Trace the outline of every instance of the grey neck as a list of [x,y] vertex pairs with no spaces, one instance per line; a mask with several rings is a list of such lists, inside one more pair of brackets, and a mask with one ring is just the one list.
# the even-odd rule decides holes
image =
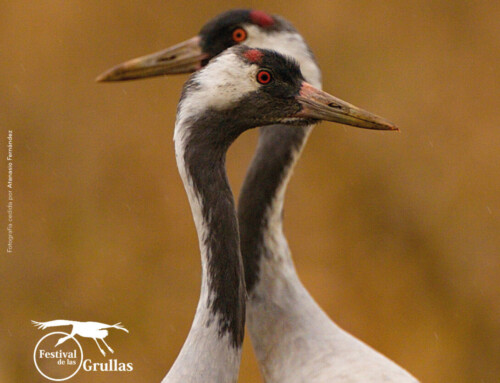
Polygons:
[[293,128],[277,125],[261,128],[257,149],[243,184],[239,199],[238,211],[241,239],[241,250],[243,258],[247,291],[250,296],[259,279],[260,273],[259,267],[261,258],[265,253],[266,247],[264,243],[264,236],[273,220],[282,220],[282,204],[286,186],[296,161],[312,127],[298,128]]

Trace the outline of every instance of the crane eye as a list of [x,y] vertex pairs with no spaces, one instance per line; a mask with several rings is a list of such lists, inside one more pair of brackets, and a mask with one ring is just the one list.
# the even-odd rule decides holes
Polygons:
[[261,84],[267,84],[271,82],[272,78],[272,76],[270,72],[266,70],[262,70],[257,73],[257,81]]
[[235,42],[239,43],[244,41],[247,37],[247,32],[242,28],[236,28],[232,33],[232,37]]

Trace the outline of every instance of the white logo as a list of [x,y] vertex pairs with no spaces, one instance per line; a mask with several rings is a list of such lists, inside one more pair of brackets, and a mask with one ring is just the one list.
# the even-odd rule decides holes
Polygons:
[[120,324],[122,323],[117,323],[113,325],[109,325],[97,322],[82,322],[63,320],[53,320],[55,321],[41,322],[31,321],[38,328],[43,330],[49,327],[72,326],[72,330],[71,333],[64,337],[60,338],[55,347],[59,346],[70,338],[74,338],[75,335],[88,338],[92,338],[96,343],[103,356],[107,356],[105,352],[98,343],[97,339],[100,339],[111,353],[115,352],[103,339],[108,336],[109,332],[105,329],[113,328],[122,330],[128,333],[129,331]]
[[104,340],[109,334],[109,329],[115,329],[129,332],[120,322],[112,325],[96,322],[84,322],[64,320],[52,320],[54,321],[42,322],[32,321],[33,325],[39,329],[43,330],[54,327],[72,326],[70,333],[60,331],[52,332],[42,337],[38,342],[35,348],[34,355],[34,360],[35,366],[40,374],[46,378],[53,381],[62,381],[72,378],[81,368],[83,364],[84,371],[133,371],[133,363],[120,363],[115,359],[111,359],[104,363],[94,363],[89,359],[84,360],[82,347],[79,341],[74,337],[77,335],[84,338],[90,338],[94,340],[101,354],[105,357],[106,353],[99,341],[105,346],[110,354],[115,352]]

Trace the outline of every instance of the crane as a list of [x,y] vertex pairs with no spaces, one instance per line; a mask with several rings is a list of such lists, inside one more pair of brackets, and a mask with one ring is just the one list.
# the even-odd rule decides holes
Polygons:
[[96,322],[84,322],[65,320],[56,320],[44,322],[32,321],[33,325],[39,329],[43,330],[50,327],[69,326],[73,326],[70,334],[59,339],[55,346],[56,347],[77,335],[88,338],[94,339],[102,355],[105,356],[106,354],[99,344],[97,339],[100,339],[110,352],[114,354],[114,350],[105,342],[104,338],[108,336],[109,332],[106,330],[112,328],[121,330],[127,332],[129,332],[120,322],[112,325]]
[[202,291],[192,327],[178,357],[163,382],[236,382],[243,338],[243,328],[245,321],[245,288],[235,206],[225,170],[225,156],[230,145],[242,132],[255,127],[278,123],[286,124],[288,129],[307,125],[318,119],[341,122],[348,121],[359,127],[393,130],[397,128],[392,123],[346,103],[306,83],[296,63],[273,51],[251,48],[241,45],[226,50],[188,80],[184,87],[177,111],[174,138],[177,165],[187,193],[199,238],[202,261]]
[[[294,129],[278,125],[262,127],[257,150],[247,174],[240,196],[238,210],[242,252],[248,296],[247,309],[247,324],[262,374],[267,382],[318,382],[329,381],[336,376],[351,376],[353,381],[381,381],[385,369],[408,379],[399,381],[417,381],[408,373],[380,354],[340,328],[328,317],[310,295],[299,279],[282,228],[282,214],[285,191],[292,172],[314,124]],[[310,49],[303,38],[293,26],[282,17],[252,10],[232,10],[219,15],[205,24],[197,36],[159,52],[128,61],[109,70],[99,77],[99,81],[119,81],[198,70],[209,60],[228,47],[240,43],[266,48],[272,48],[297,60],[306,79],[316,87],[321,87],[321,73]],[[347,119],[340,122],[352,125],[354,121]],[[367,380],[371,369],[373,377]]]

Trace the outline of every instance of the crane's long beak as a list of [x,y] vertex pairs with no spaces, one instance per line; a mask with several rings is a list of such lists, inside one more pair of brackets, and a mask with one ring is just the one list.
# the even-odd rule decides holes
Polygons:
[[100,82],[123,81],[170,74],[189,73],[196,71],[202,67],[202,61],[208,58],[208,54],[202,52],[200,44],[200,37],[197,36],[192,38],[164,50],[127,61],[112,68],[106,71],[97,77],[96,81]]
[[316,88],[304,81],[299,94],[296,98],[303,107],[301,111],[294,116],[298,117],[302,117],[320,120],[325,120],[367,129],[384,130],[399,130],[392,122],[357,107]]

